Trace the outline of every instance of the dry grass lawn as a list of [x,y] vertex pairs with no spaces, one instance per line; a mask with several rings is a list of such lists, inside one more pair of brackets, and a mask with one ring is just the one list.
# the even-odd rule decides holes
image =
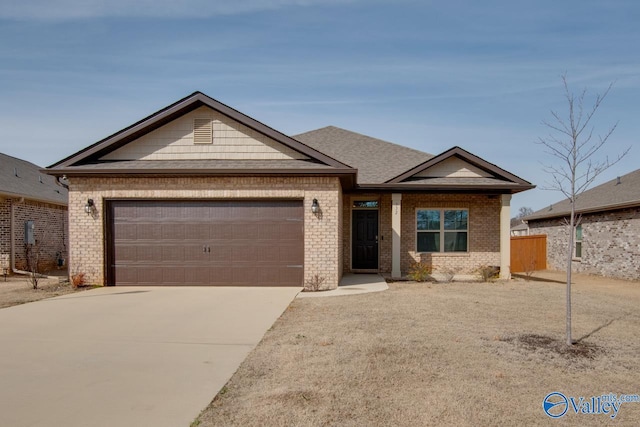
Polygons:
[[574,339],[582,338],[576,352],[566,353],[551,340],[564,340],[564,284],[549,281],[433,284],[395,283],[385,292],[341,297],[296,299],[245,361],[226,386],[193,424],[200,426],[406,426],[439,425],[472,426],[497,425],[640,425],[640,403],[624,403],[614,421],[606,415],[585,415],[568,412],[562,419],[552,420],[542,411],[542,401],[549,392],[559,391],[568,396],[589,397],[609,393],[640,394],[640,283],[578,277],[573,293]]
[[8,277],[6,282],[0,275],[0,308],[4,308],[12,306],[36,301],[79,291],[87,288],[74,289],[68,282],[60,282],[59,278],[43,279],[39,280],[38,289],[33,289],[32,285],[25,276],[12,276]]

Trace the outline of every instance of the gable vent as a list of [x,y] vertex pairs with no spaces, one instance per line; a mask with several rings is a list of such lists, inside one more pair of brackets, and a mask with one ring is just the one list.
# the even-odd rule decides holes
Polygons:
[[213,141],[212,120],[208,118],[194,118],[194,143],[199,144],[211,144]]

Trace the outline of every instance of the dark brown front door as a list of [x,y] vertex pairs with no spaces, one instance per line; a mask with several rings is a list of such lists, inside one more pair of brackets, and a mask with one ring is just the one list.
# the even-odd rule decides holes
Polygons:
[[378,269],[378,210],[354,210],[352,220],[352,269]]
[[301,286],[303,281],[304,239],[303,207],[301,201],[110,201],[108,212],[108,285],[199,285],[240,286]]

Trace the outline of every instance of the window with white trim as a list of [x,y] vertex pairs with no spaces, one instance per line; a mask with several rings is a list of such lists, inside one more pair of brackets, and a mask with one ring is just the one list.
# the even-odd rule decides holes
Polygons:
[[579,259],[582,258],[582,243],[583,237],[582,226],[577,224],[576,228],[574,257]]
[[420,208],[416,210],[416,248],[417,252],[468,252],[468,209],[426,209]]

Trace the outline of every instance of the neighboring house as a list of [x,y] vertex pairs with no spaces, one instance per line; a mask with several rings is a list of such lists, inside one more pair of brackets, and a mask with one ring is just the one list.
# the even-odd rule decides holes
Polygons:
[[[585,191],[579,196],[576,203],[576,211],[580,214],[573,251],[573,266],[575,271],[617,278],[636,280],[640,279],[640,169]],[[523,218],[528,222],[531,234],[547,234],[548,267],[554,269],[565,269],[567,261],[568,227],[566,221],[570,212],[570,201],[566,199]]]
[[[28,251],[32,261],[39,257],[39,270],[44,273],[58,267],[67,257],[68,240],[67,209],[67,189],[56,183],[56,178],[41,172],[41,168],[31,163],[0,153],[0,273],[27,270],[30,266],[28,262]],[[35,251],[39,251],[38,257]]]
[[511,227],[511,236],[515,237],[520,236],[528,236],[529,234],[529,229],[528,224],[524,222],[520,222],[520,223]]
[[449,267],[466,274],[483,265],[500,266],[503,277],[509,277],[509,224],[511,195],[534,187],[530,183],[456,146],[436,156],[330,126],[291,138],[203,94],[197,92],[49,167],[48,174],[67,177],[69,185],[71,268],[85,273],[89,282],[108,285],[155,284],[300,286],[317,279],[326,288],[335,288],[345,272],[383,272],[398,278],[407,272],[412,261],[423,260],[436,270]]

